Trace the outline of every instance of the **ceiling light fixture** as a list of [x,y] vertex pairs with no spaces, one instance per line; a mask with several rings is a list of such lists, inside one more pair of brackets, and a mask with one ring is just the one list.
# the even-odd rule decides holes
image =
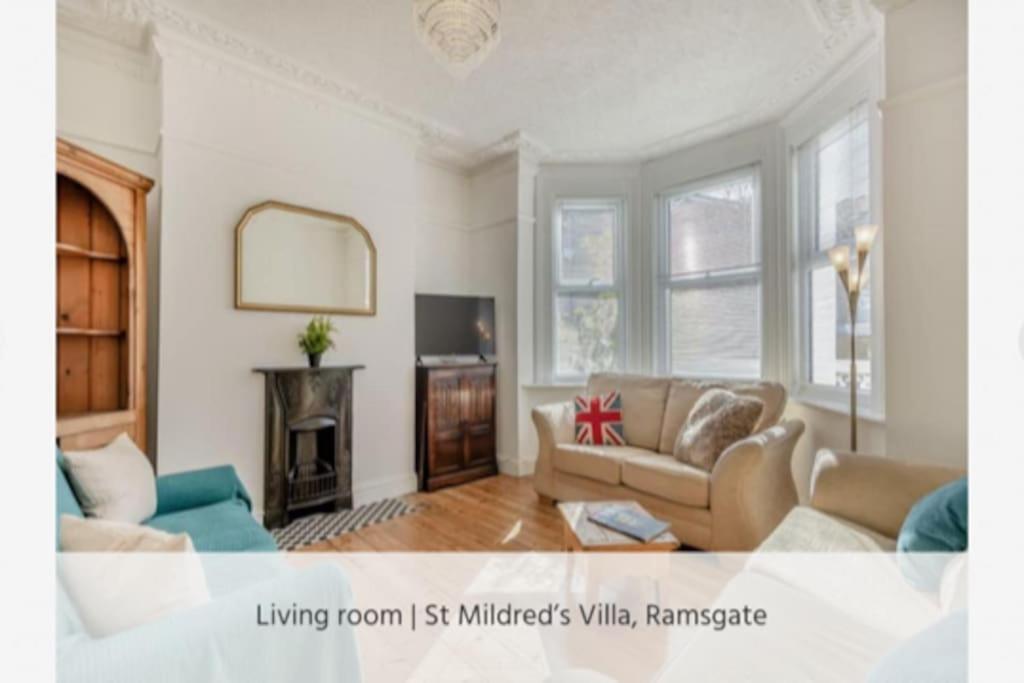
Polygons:
[[439,62],[458,78],[464,78],[481,64],[500,41],[499,21],[501,12],[500,0],[413,0],[413,15],[418,35]]

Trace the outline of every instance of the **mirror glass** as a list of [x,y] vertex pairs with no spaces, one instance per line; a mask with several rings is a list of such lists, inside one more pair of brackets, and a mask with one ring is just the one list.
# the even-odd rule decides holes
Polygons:
[[376,306],[376,250],[366,229],[353,218],[275,202],[266,202],[248,210],[237,228],[236,307],[248,309],[319,312],[360,315],[374,315]]

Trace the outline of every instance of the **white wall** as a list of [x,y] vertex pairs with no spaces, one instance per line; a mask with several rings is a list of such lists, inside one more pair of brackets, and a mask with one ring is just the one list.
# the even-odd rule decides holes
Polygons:
[[473,294],[470,209],[470,177],[460,170],[445,167],[430,159],[419,159],[416,165],[416,177],[417,195],[415,292],[420,293],[451,294]]
[[470,172],[448,168],[428,159],[421,159],[417,165],[417,224],[416,292],[495,297],[497,376],[498,387],[496,427],[499,467],[503,472],[518,473],[518,430],[517,425],[518,373],[516,295],[517,184],[518,162],[514,155],[506,155]]
[[345,111],[314,105],[302,96],[235,72],[210,57],[196,54],[163,37],[159,45],[163,60],[163,226],[161,284],[160,471],[171,472],[225,463],[233,463],[261,509],[263,482],[263,378],[252,371],[255,366],[304,364],[295,340],[309,315],[235,310],[233,303],[235,225],[247,208],[269,198],[353,216],[370,231],[378,251],[378,314],[373,317],[336,317],[338,348],[325,354],[325,364],[365,364],[366,370],[356,372],[353,428],[354,494],[357,503],[415,488],[413,445],[414,374],[413,307],[416,272],[416,159],[412,139]]
[[965,0],[918,0],[887,14],[885,39],[887,94],[882,106],[884,121],[883,135],[886,308],[887,450],[891,456],[966,465],[967,445],[967,4]]

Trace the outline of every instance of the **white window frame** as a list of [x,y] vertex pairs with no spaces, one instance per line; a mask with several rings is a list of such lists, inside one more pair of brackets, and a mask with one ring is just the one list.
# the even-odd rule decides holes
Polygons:
[[[799,153],[801,147],[833,126],[857,107],[866,105],[869,142],[869,221],[879,224],[881,215],[881,142],[880,119],[877,110],[878,93],[873,83],[858,89],[851,89],[834,107],[814,112],[802,126],[802,134],[789,137],[791,232],[793,240],[791,277],[794,309],[792,375],[791,388],[794,400],[844,413],[849,413],[849,388],[814,384],[811,375],[811,294],[809,280],[814,269],[830,265],[826,252],[819,252],[814,249],[817,215],[810,224],[802,219],[809,208],[800,205],[809,198],[809,179],[800,177]],[[883,226],[868,260],[871,295],[871,392],[857,392],[858,413],[861,417],[875,421],[884,421],[885,369],[884,354],[884,288],[882,258]]]
[[[664,190],[655,196],[656,235],[654,299],[655,345],[655,363],[658,373],[663,376],[675,375],[671,362],[671,349],[669,300],[672,290],[744,283],[758,284],[758,328],[760,333],[758,373],[752,376],[703,373],[698,377],[709,379],[758,379],[764,374],[766,341],[765,324],[764,259],[764,239],[761,164],[755,163],[745,165]],[[757,249],[756,262],[746,266],[711,270],[679,276],[671,275],[670,228],[669,205],[674,198],[706,188],[727,183],[733,179],[752,177],[754,182],[754,242]]]
[[[554,201],[551,218],[551,239],[550,243],[551,265],[551,283],[549,305],[549,338],[551,353],[551,378],[555,384],[582,384],[590,372],[565,374],[559,372],[558,361],[559,356],[558,337],[558,300],[560,295],[596,295],[604,293],[614,293],[617,303],[618,317],[616,333],[617,343],[617,354],[613,371],[622,371],[625,365],[626,351],[626,280],[624,246],[626,203],[621,197],[561,197]],[[561,284],[561,248],[562,214],[564,210],[610,209],[615,213],[613,245],[613,282],[609,284]]]

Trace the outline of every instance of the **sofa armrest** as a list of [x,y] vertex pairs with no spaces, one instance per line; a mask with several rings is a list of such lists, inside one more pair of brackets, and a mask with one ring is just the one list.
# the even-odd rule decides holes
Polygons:
[[553,497],[553,471],[552,458],[555,447],[559,444],[574,442],[574,407],[571,401],[562,402],[535,407],[531,412],[531,417],[536,429],[538,440],[538,451],[533,478],[534,487],[541,495]]
[[180,611],[146,624],[103,638],[93,639],[82,633],[57,641],[57,678],[63,681],[109,683],[147,681],[253,681],[257,680],[360,681],[358,654],[353,628],[332,621],[331,627],[321,631],[314,628],[269,628],[256,623],[257,604],[262,607],[264,620],[272,605],[326,608],[333,617],[339,608],[351,608],[354,602],[348,579],[339,566],[322,564],[242,587],[199,607]]
[[817,452],[811,476],[810,497],[811,506],[823,512],[840,517],[892,538],[897,536],[907,514],[915,502],[938,487],[964,476],[966,472],[957,468],[894,459],[880,456],[840,452],[824,449]]
[[234,499],[243,501],[250,510],[252,509],[251,499],[233,466],[225,465],[161,476],[157,480],[157,516]]
[[712,533],[712,551],[749,551],[757,547],[797,503],[798,499],[791,468],[793,448],[805,429],[801,420],[787,420],[733,444],[720,456],[711,473],[710,498]]

